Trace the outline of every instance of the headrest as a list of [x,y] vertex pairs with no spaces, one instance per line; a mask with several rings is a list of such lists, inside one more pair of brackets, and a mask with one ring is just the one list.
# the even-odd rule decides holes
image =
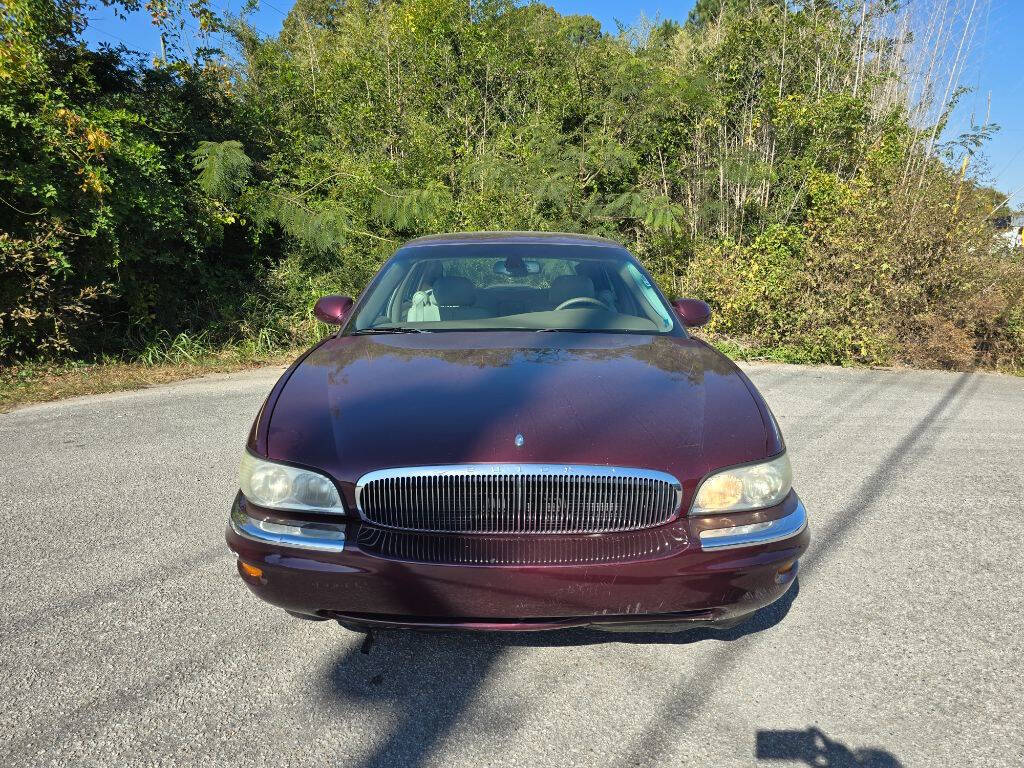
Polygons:
[[439,306],[469,306],[474,304],[476,299],[476,291],[472,282],[464,277],[449,276],[437,278],[433,284],[433,292]]
[[548,292],[549,302],[557,306],[569,299],[580,297],[595,297],[594,283],[589,277],[578,275],[562,275],[553,280]]

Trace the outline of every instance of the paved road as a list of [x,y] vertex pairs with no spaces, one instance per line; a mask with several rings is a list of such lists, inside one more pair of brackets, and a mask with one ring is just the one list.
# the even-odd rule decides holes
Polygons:
[[726,635],[625,636],[586,632],[520,636],[380,633],[368,653],[361,653],[362,638],[331,625],[298,622],[252,598],[235,574],[221,536],[245,431],[277,371],[216,377],[144,391],[28,408],[0,417],[0,503],[6,514],[0,550],[0,765],[451,766],[737,765],[1020,766],[1024,763],[1024,682],[1022,513],[1024,509],[1024,379],[984,375],[752,366],[751,373],[780,419],[794,460],[797,485],[812,515],[814,543],[803,561],[797,595]]

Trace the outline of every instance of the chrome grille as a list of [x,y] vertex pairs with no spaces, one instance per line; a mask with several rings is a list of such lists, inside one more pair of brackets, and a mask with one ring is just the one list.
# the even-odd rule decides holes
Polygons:
[[363,475],[356,487],[357,507],[365,520],[384,527],[425,532],[563,534],[626,531],[659,526],[672,518],[681,503],[681,487],[673,476],[650,470],[598,466],[525,464],[521,465],[459,465],[381,470]]
[[664,556],[687,545],[685,533],[665,528],[632,532],[614,538],[586,536],[517,538],[513,537],[419,533],[392,530],[365,524],[359,527],[357,538],[360,548],[369,553],[384,557],[417,562],[472,565],[566,565],[631,561]]

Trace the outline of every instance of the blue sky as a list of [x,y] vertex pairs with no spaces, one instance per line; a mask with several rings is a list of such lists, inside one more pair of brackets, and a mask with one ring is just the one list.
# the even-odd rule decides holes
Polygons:
[[[993,0],[978,5],[984,9],[963,83],[975,90],[962,100],[950,126],[953,133],[968,129],[973,115],[977,121],[983,120],[991,98],[991,121],[1001,126],[985,150],[987,169],[984,178],[1003,192],[1013,195],[1013,206],[1024,209],[1024,0]],[[600,20],[607,31],[614,31],[616,19],[628,25],[636,22],[643,14],[650,18],[671,18],[682,22],[694,3],[684,0],[676,3],[648,2],[628,0],[548,0],[548,4],[565,14],[588,14]],[[122,22],[107,8],[99,8],[93,14],[85,37],[92,43],[124,44],[149,55],[159,51],[159,37],[145,14],[137,14]],[[266,34],[276,34],[293,0],[261,0],[259,8],[250,18],[250,23]],[[213,0],[212,6],[238,12],[245,0]],[[186,50],[198,44],[185,29],[181,41]]]

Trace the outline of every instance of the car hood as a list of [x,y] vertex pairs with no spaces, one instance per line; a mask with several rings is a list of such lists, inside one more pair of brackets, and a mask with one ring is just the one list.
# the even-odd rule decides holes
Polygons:
[[764,458],[770,445],[761,410],[744,378],[732,362],[702,342],[689,338],[622,334],[441,332],[428,334],[352,336],[333,338],[316,348],[295,367],[271,409],[266,434],[267,457],[326,470],[340,482],[351,500],[351,485],[365,472],[384,468],[462,463],[537,463],[606,465],[655,469],[675,475],[689,491],[709,469]]

